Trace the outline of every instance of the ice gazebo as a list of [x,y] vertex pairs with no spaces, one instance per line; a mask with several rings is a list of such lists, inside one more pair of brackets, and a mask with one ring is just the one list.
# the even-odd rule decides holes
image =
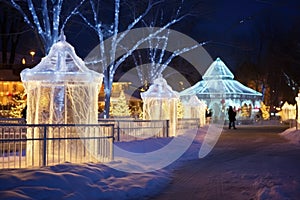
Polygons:
[[168,85],[166,80],[161,76],[159,78],[155,79],[153,84],[149,88],[146,92],[140,93],[143,101],[143,119],[148,120],[169,120],[170,131],[169,132],[170,136],[176,136],[177,116],[177,105],[179,98],[178,92],[172,90],[172,88]]
[[[52,46],[48,55],[42,59],[38,65],[31,69],[24,69],[21,73],[21,79],[24,85],[27,95],[27,124],[96,124],[98,119],[98,93],[101,86],[103,75],[91,70],[87,68],[82,60],[77,56],[73,47],[65,41],[65,37],[62,35],[60,40]],[[43,143],[37,139],[45,137],[43,131],[37,128],[27,130],[27,139],[35,138],[27,142],[26,158],[28,162],[35,166],[39,166],[41,161],[46,159],[41,151],[47,150],[47,160],[55,160],[64,157],[66,161],[71,161],[75,151],[84,153],[85,154],[75,156],[82,158],[88,154],[83,152],[85,152],[85,146],[78,140],[57,140],[52,138],[77,138],[85,135],[85,130],[79,130],[81,127],[69,127],[62,130],[58,127],[50,128],[47,133],[47,138],[51,138],[47,144],[46,150]]]
[[191,87],[181,92],[180,93],[180,97],[183,102],[188,102],[192,95],[196,95],[201,100],[205,101],[208,107],[212,112],[213,118],[218,119],[224,119],[227,113],[226,111],[229,106],[237,107],[235,108],[240,110],[242,106],[245,105],[249,106],[249,108],[259,108],[262,100],[262,94],[250,88],[245,86],[238,81],[234,80],[234,76],[232,73],[220,58],[217,58],[209,67],[203,76],[203,80],[200,81]]
[[207,107],[204,101],[200,101],[197,97],[198,96],[194,95],[189,99],[189,101],[184,103],[184,118],[190,119],[193,118],[198,118],[199,120],[199,124],[200,126],[204,126],[206,123],[206,107]]

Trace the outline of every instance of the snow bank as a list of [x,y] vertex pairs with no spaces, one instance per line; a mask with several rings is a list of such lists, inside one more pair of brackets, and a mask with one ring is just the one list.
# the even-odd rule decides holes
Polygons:
[[291,177],[287,177],[283,175],[276,175],[268,174],[270,175],[261,176],[255,180],[254,185],[257,189],[256,198],[258,200],[270,200],[268,199],[277,200],[293,199],[292,197],[298,196],[296,195],[297,191],[299,191],[299,182],[294,179]]
[[142,174],[130,174],[118,171],[101,164],[91,164],[77,165],[69,163],[38,169],[12,170],[2,171],[0,178],[0,193],[1,199],[92,199],[133,199],[150,194],[157,194],[169,181],[169,173],[163,170]]
[[300,130],[296,130],[296,127],[292,127],[294,128],[290,128],[279,134],[289,140],[291,143],[296,144],[300,144]]
[[[86,199],[90,200],[97,199],[144,199],[159,193],[170,183],[172,173],[174,169],[183,164],[188,160],[198,159],[198,154],[207,131],[204,127],[198,133],[194,141],[187,151],[175,162],[163,169],[151,172],[143,173],[129,173],[117,170],[108,166],[123,166],[123,168],[137,168],[146,169],[150,167],[141,165],[130,160],[119,158],[107,165],[98,163],[82,164],[74,164],[68,163],[37,169],[29,169],[1,170],[0,177],[0,199],[80,199]],[[299,186],[299,182],[288,176],[291,168],[282,163],[282,168],[288,173],[278,174],[268,174],[255,172],[254,178],[246,171],[242,170],[240,175],[246,181],[251,181],[256,191],[255,199],[289,199],[290,192],[296,191]],[[118,146],[132,152],[141,153],[154,151],[161,148],[170,142],[172,138],[150,138],[142,141],[122,142],[118,143]],[[280,134],[294,143],[300,144],[300,132],[292,128]],[[239,169],[245,169],[240,161],[236,163],[232,160],[229,166],[240,166]],[[253,161],[253,157],[249,156],[244,158],[244,162],[249,166]],[[232,169],[231,172],[237,172]],[[264,169],[268,171],[272,169]],[[278,146],[273,147],[278,149]],[[259,156],[255,154],[254,157]]]
[[[205,130],[201,130],[198,134],[195,140],[185,154],[177,161],[165,169],[144,173],[129,173],[116,170],[100,163],[78,164],[66,163],[48,167],[43,167],[39,169],[25,169],[1,170],[0,179],[0,194],[1,200],[16,199],[86,199],[90,200],[97,199],[116,199],[120,200],[127,199],[142,199],[157,194],[167,186],[170,181],[171,171],[183,161],[197,158],[197,156]],[[154,151],[162,147],[170,142],[171,138],[154,138],[141,141],[125,142],[118,143],[118,146],[133,152],[145,152]],[[122,168],[147,168],[150,166],[144,166],[129,160],[119,158],[108,165],[118,167],[122,164]]]

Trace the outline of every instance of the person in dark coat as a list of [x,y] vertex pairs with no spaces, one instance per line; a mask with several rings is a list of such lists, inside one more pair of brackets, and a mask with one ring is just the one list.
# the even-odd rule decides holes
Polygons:
[[233,110],[232,106],[229,106],[228,112],[229,122],[229,128],[230,130],[232,126],[234,129],[236,129],[235,125],[236,117],[236,112],[237,111]]
[[27,112],[27,105],[26,105],[21,112],[22,118],[24,118],[26,124]]

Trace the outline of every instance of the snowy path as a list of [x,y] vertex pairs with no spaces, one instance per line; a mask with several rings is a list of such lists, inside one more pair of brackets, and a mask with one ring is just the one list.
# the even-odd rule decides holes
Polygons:
[[251,127],[243,126],[239,126],[237,130],[224,130],[218,142],[211,153],[205,158],[196,160],[188,161],[175,171],[170,185],[159,195],[151,200],[197,199],[203,199],[207,200],[214,199],[230,199],[234,200],[253,199],[300,199],[300,147],[290,143],[278,134],[284,131],[284,127],[274,126],[266,126],[262,127],[256,126]]

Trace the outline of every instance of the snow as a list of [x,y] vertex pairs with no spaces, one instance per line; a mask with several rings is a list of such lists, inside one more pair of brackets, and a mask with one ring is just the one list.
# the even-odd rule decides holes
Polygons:
[[293,128],[290,128],[286,130],[279,135],[281,135],[290,141],[291,143],[296,144],[300,144],[300,130],[297,130],[296,127],[291,127]]
[[[1,199],[100,199],[146,199],[159,193],[171,182],[173,171],[187,161],[192,161],[198,159],[198,154],[206,133],[208,127],[204,127],[199,130],[193,142],[189,148],[177,161],[162,169],[143,173],[130,173],[113,169],[116,167],[132,169],[132,168],[141,169],[146,169],[150,167],[125,159],[117,158],[108,165],[98,163],[76,164],[66,163],[47,167],[28,169],[1,170],[0,177],[0,195]],[[257,199],[280,199],[287,196],[284,183],[292,181],[288,177],[284,178],[283,176],[276,180],[272,180],[272,173],[269,177],[264,177],[260,178],[258,172],[257,177],[252,177],[246,173],[240,178],[244,180],[253,181],[253,184],[258,188],[257,193]],[[163,147],[167,144],[171,142],[172,138],[150,138],[142,141],[122,142],[117,143],[119,147],[137,153],[152,152]],[[296,144],[300,144],[299,132],[292,128],[281,133],[282,136],[287,138]],[[294,188],[299,188],[299,182],[293,182],[288,185],[289,189]],[[236,176],[234,169],[224,174],[224,176]],[[244,160],[252,159],[245,157]],[[240,164],[241,169],[244,166]]]

